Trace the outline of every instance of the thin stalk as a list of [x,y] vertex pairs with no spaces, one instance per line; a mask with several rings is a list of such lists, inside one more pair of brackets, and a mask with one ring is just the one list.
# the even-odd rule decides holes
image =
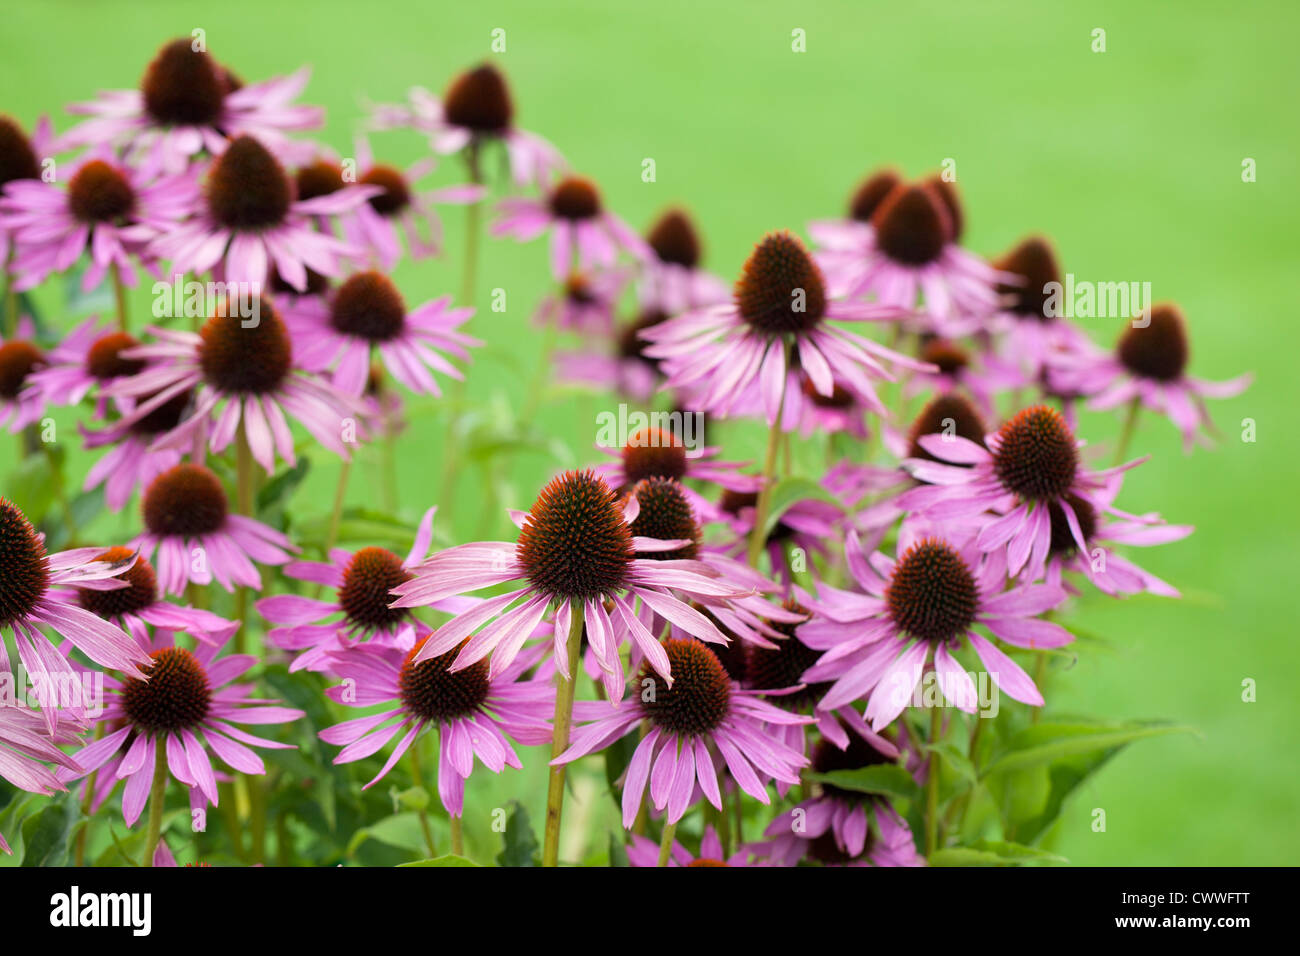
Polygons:
[[[421,740],[418,736],[410,748],[410,762],[413,781],[416,786],[424,790],[424,784],[419,751]],[[437,856],[435,844],[426,810],[421,808],[417,814],[430,859]]]
[[450,819],[451,843],[451,853],[456,856],[464,856],[462,821],[460,817],[452,816]]
[[[768,441],[762,477],[762,483],[756,504],[755,519],[748,550],[747,561],[750,566],[756,566],[766,538],[765,529],[769,509],[778,448],[780,444],[782,435],[781,428],[786,384],[788,380],[787,376],[782,382],[780,399],[777,406],[777,414],[769,430]],[[789,355],[788,346],[782,343],[781,348],[786,349],[786,364],[788,367]]]
[[567,642],[568,679],[560,677],[556,698],[549,782],[545,822],[544,846],[542,862],[543,867],[554,867],[558,865],[560,833],[567,765],[553,763],[568,749],[577,677],[580,673],[581,651],[581,637],[584,619],[582,602],[573,600],[570,607],[570,626]]
[[[1035,684],[1041,695],[1047,673],[1048,661],[1047,652],[1039,651],[1036,656],[1034,679]],[[1031,723],[1038,723],[1043,708],[1034,706],[1031,710]]]
[[[88,841],[89,832],[94,821],[91,817],[91,810],[93,803],[98,771],[96,770],[88,776],[86,784],[86,791],[82,804],[82,815],[88,818],[78,834],[75,848],[74,865],[80,867],[84,865],[85,853]],[[105,722],[98,722],[93,739],[98,740],[104,736]]]
[[[236,457],[237,473],[237,510],[239,514],[248,517],[253,517],[253,461],[244,426],[241,422],[238,432]],[[235,637],[235,653],[244,653],[247,641],[247,628],[245,621],[247,614],[248,593],[246,588],[241,586],[236,589],[235,616],[240,625]]]
[[[481,200],[466,206],[466,240],[462,279],[461,306],[474,305],[476,293],[476,280],[480,232]],[[478,142],[471,141],[465,152],[465,156],[470,182],[474,184],[481,184],[482,180]]]
[[[927,775],[926,818],[926,857],[931,857],[937,847],[939,826],[938,811],[939,776],[939,761],[937,753],[932,750],[928,758]],[[929,741],[932,746],[938,743],[942,730],[942,709],[936,706],[931,709],[931,721]]]
[[1134,398],[1129,404],[1119,440],[1117,446],[1117,451],[1113,466],[1117,466],[1123,463],[1128,447],[1134,434],[1137,421],[1141,406],[1139,398]]
[[161,734],[157,736],[155,747],[155,769],[149,801],[149,818],[142,866],[152,867],[155,853],[160,840],[165,791],[168,774],[166,748],[165,744],[166,736]]
[[127,311],[127,292],[117,268],[113,267],[109,270],[112,276],[115,298],[117,319],[119,330],[124,333],[128,332],[129,326]]
[[659,854],[657,864],[658,867],[666,867],[671,856],[671,852],[677,827],[677,823],[668,823],[666,822],[663,827],[659,850]]

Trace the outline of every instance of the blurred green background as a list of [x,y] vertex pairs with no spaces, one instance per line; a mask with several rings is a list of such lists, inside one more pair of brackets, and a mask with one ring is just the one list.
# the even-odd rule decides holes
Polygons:
[[[61,107],[104,89],[132,87],[161,42],[203,27],[211,52],[248,82],[308,64],[315,70],[304,100],[328,107],[327,141],[348,156],[363,100],[395,101],[414,83],[440,91],[455,72],[490,55],[491,30],[504,29],[508,50],[495,58],[513,82],[520,126],[542,133],[603,187],[609,205],[639,228],[669,204],[685,203],[703,226],[708,266],[730,279],[762,232],[839,214],[859,177],[884,163],[918,176],[952,157],[967,208],[969,247],[993,255],[1032,230],[1054,237],[1066,270],[1098,281],[1151,281],[1156,300],[1178,300],[1192,325],[1192,374],[1217,380],[1253,370],[1252,389],[1211,409],[1225,436],[1219,449],[1184,455],[1172,425],[1145,416],[1133,446],[1153,459],[1128,477],[1121,506],[1198,525],[1192,539],[1135,555],[1142,564],[1186,591],[1185,601],[1083,599],[1066,619],[1112,641],[1110,653],[1088,652],[1052,685],[1052,708],[1116,718],[1165,717],[1196,726],[1202,734],[1136,743],[1084,788],[1059,822],[1053,846],[1077,864],[1290,864],[1300,852],[1300,779],[1295,616],[1297,443],[1280,430],[1295,404],[1293,295],[1297,242],[1296,61],[1292,47],[1300,16],[1294,3],[785,3],[438,3],[418,2],[206,3],[130,1],[9,5],[0,42],[1,109],[29,125],[45,111],[65,130]],[[524,407],[543,343],[529,316],[548,285],[544,246],[490,241],[482,253],[475,334],[490,342],[476,357],[467,393],[506,435]],[[554,468],[591,461],[596,416],[611,400],[555,390],[535,419],[552,444],[529,445],[494,474],[454,461],[460,480],[453,513],[439,515],[444,541],[508,535],[500,506],[526,508]],[[446,420],[432,403],[411,403],[415,419],[399,450],[402,515],[413,521],[439,494]],[[446,213],[450,252],[443,261],[401,265],[396,278],[411,302],[458,290],[463,216]],[[540,752],[524,776],[476,774],[469,801],[526,794],[536,825],[543,805]],[[579,779],[565,830],[612,819],[601,781]],[[328,511],[338,466],[317,455],[300,507],[311,515]],[[374,138],[378,155],[404,164],[424,153],[418,136],[394,133]],[[376,480],[369,468],[354,472],[348,504],[374,504]],[[743,426],[726,431],[731,457],[756,454],[762,438]],[[1081,435],[1102,446],[1118,431],[1113,417],[1085,416]],[[507,290],[507,312],[483,311],[491,288]],[[1083,323],[1098,342],[1118,334],[1112,322]],[[105,536],[129,530],[132,517],[99,521]],[[1091,831],[1092,808],[1107,810],[1107,833]],[[657,183],[641,182],[642,159],[657,161]],[[456,182],[461,170],[448,160],[433,179]],[[1244,679],[1258,682],[1258,702],[1242,702]],[[806,30],[806,53],[791,52],[793,29]],[[1256,421],[1258,441],[1241,442],[1241,422]],[[1257,161],[1257,182],[1241,181],[1245,157]],[[1106,52],[1092,52],[1095,28],[1106,30]]]

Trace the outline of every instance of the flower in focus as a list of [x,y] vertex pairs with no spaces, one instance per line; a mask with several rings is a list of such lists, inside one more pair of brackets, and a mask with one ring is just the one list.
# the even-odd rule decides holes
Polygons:
[[659,675],[671,684],[668,654],[636,614],[635,601],[704,640],[725,644],[728,639],[705,617],[677,594],[707,601],[743,596],[748,590],[721,579],[707,565],[689,561],[654,561],[637,553],[670,551],[692,543],[686,540],[660,540],[633,536],[630,525],[636,516],[635,498],[623,507],[604,480],[592,473],[571,471],[559,475],[544,488],[529,513],[511,513],[521,532],[517,542],[478,542],[455,546],[430,556],[415,569],[415,578],[395,588],[394,607],[423,607],[454,596],[522,579],[527,585],[486,600],[437,628],[421,649],[419,661],[460,649],[450,668],[458,672],[492,654],[490,677],[505,671],[553,602],[556,665],[568,680],[567,647],[573,607],[581,609],[590,645],[601,665],[608,694],[620,700],[625,689],[617,636],[625,630]]
[[333,386],[347,395],[361,397],[371,374],[371,351],[377,352],[392,376],[415,393],[442,394],[431,372],[435,370],[460,380],[464,375],[439,353],[445,352],[468,362],[467,347],[483,344],[458,330],[473,314],[473,308],[451,308],[449,295],[409,310],[395,283],[377,271],[355,273],[324,297],[300,297],[284,312],[294,350],[304,368],[317,373],[334,367]]
[[216,475],[204,466],[184,462],[158,475],[146,489],[140,506],[145,530],[130,543],[153,561],[163,593],[180,595],[188,583],[206,585],[215,580],[230,592],[236,585],[261,590],[261,578],[253,562],[278,566],[290,560],[288,550],[295,550],[287,537],[255,519],[230,512],[226,493]]
[[236,724],[270,725],[292,722],[304,716],[304,712],[252,697],[253,683],[232,684],[258,662],[256,656],[241,654],[216,657],[223,644],[203,644],[192,651],[175,644],[175,634],[157,635],[148,647],[149,659],[142,679],[130,677],[120,681],[108,674],[103,678],[111,693],[104,709],[105,735],[72,754],[81,771],[57,770],[56,775],[65,783],[97,771],[91,808],[98,809],[120,780],[125,780],[121,810],[128,826],[134,825],[149,798],[159,740],[164,740],[168,775],[189,789],[192,809],[218,805],[217,782],[211,755],[243,774],[265,774],[265,763],[251,748],[290,749],[294,746],[251,735]]
[[725,417],[740,408],[758,407],[770,425],[777,420],[782,406],[789,364],[795,356],[820,395],[832,396],[837,382],[852,388],[875,413],[887,413],[876,395],[871,379],[892,378],[880,361],[916,368],[927,367],[858,335],[828,324],[832,320],[862,321],[897,311],[872,304],[842,302],[829,298],[821,272],[796,238],[787,232],[771,233],[757,245],[735,287],[735,302],[685,313],[647,329],[641,334],[653,344],[645,354],[660,359],[668,379],[665,387],[687,389],[699,409]]
[[69,112],[90,117],[67,133],[63,143],[69,147],[111,145],[123,147],[131,163],[148,176],[180,173],[202,153],[221,154],[229,139],[249,133],[256,136],[288,160],[311,150],[310,143],[294,143],[284,133],[318,128],[323,120],[323,109],[292,104],[305,87],[311,72],[305,67],[291,75],[245,86],[190,38],[181,38],[165,44],[147,67],[138,90],[105,91],[95,101],[69,106]]
[[733,683],[715,654],[699,640],[669,638],[661,644],[675,678],[671,686],[666,686],[648,660],[642,667],[636,685],[642,689],[629,707],[609,701],[575,703],[571,746],[552,764],[563,764],[603,749],[648,721],[650,729],[640,740],[627,767],[622,798],[624,828],[632,828],[648,784],[654,809],[667,812],[667,823],[680,821],[699,790],[717,810],[723,808],[715,759],[720,759],[741,790],[765,805],[771,803],[764,779],[795,785],[808,759],[771,736],[770,725],[810,723],[814,719],[782,711]]
[[433,658],[420,653],[431,638],[414,639],[412,630],[405,631],[391,644],[364,644],[330,653],[328,668],[347,684],[326,690],[332,700],[358,707],[397,703],[397,707],[329,727],[319,733],[323,741],[343,747],[333,763],[346,763],[370,756],[403,733],[380,772],[364,786],[368,788],[385,776],[427,727],[438,729],[440,749],[438,791],[444,808],[455,818],[463,814],[464,784],[472,772],[475,759],[497,774],[507,765],[520,770],[523,766],[506,735],[529,747],[551,741],[549,717],[554,707],[555,687],[548,681],[520,679],[536,658],[525,654],[493,675],[484,659],[464,668],[452,670],[455,648]]
[[977,623],[1010,644],[1033,649],[1061,647],[1074,637],[1059,625],[1036,616],[1061,605],[1067,594],[1060,586],[1028,583],[1003,592],[1007,568],[1004,550],[982,554],[971,545],[957,546],[938,536],[919,537],[906,523],[899,537],[897,560],[876,551],[869,559],[855,533],[849,534],[845,548],[849,571],[863,593],[842,591],[821,583],[812,609],[816,616],[798,629],[799,638],[824,654],[804,675],[805,681],[834,681],[817,705],[823,711],[833,710],[871,694],[865,717],[876,732],[888,725],[907,707],[931,655],[942,696],[967,713],[973,712],[978,699],[972,679],[951,653],[967,639],[999,688],[1017,701],[1041,707],[1044,699],[1032,681],[1014,661],[973,629]]
[[150,448],[190,449],[204,441],[215,455],[235,441],[241,427],[253,459],[271,474],[278,456],[291,466],[297,461],[287,415],[297,419],[318,442],[346,460],[350,457],[349,445],[362,436],[356,421],[361,404],[308,371],[295,360],[295,345],[279,312],[265,299],[253,300],[255,319],[245,319],[232,299],[227,307],[218,309],[197,333],[151,327],[154,341],[123,353],[129,358],[144,359],[154,364],[140,373],[117,381],[105,390],[110,396],[131,398],[138,404],[120,423],[131,426],[182,393],[194,392],[194,400],[185,420],[154,441]]

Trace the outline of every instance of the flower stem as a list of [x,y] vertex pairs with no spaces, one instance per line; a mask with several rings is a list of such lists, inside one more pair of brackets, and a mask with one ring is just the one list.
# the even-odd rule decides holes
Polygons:
[[461,818],[456,816],[451,816],[450,821],[451,843],[451,853],[456,856],[464,856],[463,839],[463,831]]
[[[419,752],[420,750],[421,738],[417,737],[410,748],[410,762],[413,781],[416,787],[424,789],[424,784]],[[437,857],[436,848],[426,809],[420,808],[417,814],[430,859]]]
[[[771,493],[776,466],[777,452],[782,439],[781,423],[783,416],[786,382],[788,375],[782,383],[781,393],[776,416],[769,429],[768,441],[763,471],[761,478],[762,482],[756,505],[754,523],[751,534],[746,562],[751,566],[756,566],[766,540],[765,527],[771,503]],[[783,344],[779,347],[787,349],[786,360],[787,368],[789,363],[789,347]]]
[[[574,600],[571,604],[570,628],[567,640],[568,679],[560,677],[556,698],[551,758],[553,762],[568,749],[576,685],[581,659],[581,637],[584,619],[582,602]],[[553,763],[550,767],[542,864],[545,868],[558,866],[559,841],[567,765]]]
[[129,331],[129,323],[127,313],[127,294],[125,286],[116,267],[109,268],[112,278],[115,296],[117,318],[119,330],[124,333]]
[[[938,811],[939,779],[939,761],[937,753],[931,748],[927,768],[926,823],[926,852],[927,858],[933,855],[938,843],[939,822]],[[942,708],[936,706],[931,709],[931,722],[929,740],[932,747],[937,743],[942,734]]]
[[155,750],[155,766],[149,802],[149,818],[142,866],[152,867],[155,853],[160,840],[165,791],[168,776],[166,746],[166,736],[161,734],[156,737]]
[[3,275],[4,289],[3,306],[4,310],[3,325],[0,329],[0,337],[7,339],[15,335],[18,325],[18,294],[13,287],[13,279],[10,273],[9,264],[13,257],[12,248],[9,257],[3,265]]
[[[82,814],[88,818],[77,836],[74,860],[74,865],[80,867],[84,865],[85,855],[89,834],[93,820],[91,816],[98,771],[91,772],[87,779],[85,795],[82,804]],[[98,722],[93,739],[98,740],[104,736],[105,722]]]
[[[461,299],[461,306],[471,306],[475,301],[475,292],[480,228],[481,199],[466,206],[466,240],[464,254]],[[479,148],[477,142],[471,141],[465,152],[465,156],[470,182],[476,185],[482,183]]]
[[1141,406],[1140,399],[1134,398],[1129,404],[1119,440],[1117,446],[1117,451],[1113,466],[1118,466],[1123,462],[1129,445],[1133,436]]
[[[1048,657],[1046,652],[1040,651],[1036,655],[1034,683],[1041,695],[1047,673]],[[1031,723],[1038,723],[1043,708],[1034,706],[1031,710]]]
[[[240,515],[252,518],[253,506],[253,465],[251,452],[242,422],[238,431],[236,447],[237,487],[237,510]],[[236,589],[235,604],[235,618],[240,624],[235,636],[234,653],[244,653],[247,641],[247,628],[245,622],[248,598],[247,588],[240,586]]]
[[672,845],[674,841],[677,824],[665,822],[663,827],[659,850],[657,867],[666,867],[671,856]]

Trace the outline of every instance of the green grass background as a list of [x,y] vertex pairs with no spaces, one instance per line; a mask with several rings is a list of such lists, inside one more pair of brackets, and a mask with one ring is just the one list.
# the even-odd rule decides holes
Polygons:
[[[1068,619],[1113,641],[1112,653],[1086,655],[1053,685],[1052,707],[1107,717],[1168,717],[1197,726],[1202,734],[1135,744],[1085,787],[1058,826],[1056,849],[1079,864],[1290,864],[1300,851],[1297,698],[1295,440],[1294,300],[1297,154],[1295,37],[1300,15],[1292,3],[775,3],[424,3],[131,2],[9,4],[0,41],[1,108],[27,124],[46,111],[65,129],[61,106],[103,89],[132,86],[161,42],[202,26],[212,52],[249,82],[311,63],[315,71],[305,99],[328,107],[327,140],[347,155],[362,99],[397,100],[412,83],[441,90],[454,72],[489,55],[490,31],[505,29],[508,50],[497,58],[514,84],[520,124],[547,136],[605,189],[608,204],[639,227],[669,203],[686,203],[703,224],[709,266],[730,278],[762,232],[837,214],[858,177],[886,162],[918,175],[953,157],[967,207],[969,246],[993,254],[1032,230],[1053,236],[1066,269],[1085,279],[1150,281],[1156,298],[1180,301],[1192,326],[1194,375],[1222,379],[1250,369],[1258,378],[1246,395],[1213,406],[1225,438],[1220,448],[1184,456],[1172,425],[1147,416],[1133,447],[1154,457],[1128,478],[1121,504],[1198,525],[1191,540],[1137,555],[1143,564],[1188,592],[1186,601],[1084,601]],[[468,389],[473,400],[519,410],[543,349],[529,314],[547,285],[545,248],[492,241],[483,252],[479,289],[506,288],[506,313],[481,312],[472,329],[491,344],[477,357]],[[443,467],[444,418],[422,405],[400,449],[400,501],[409,520],[434,501]],[[572,464],[590,460],[596,415],[610,400],[553,392],[537,419]],[[454,513],[440,516],[440,530],[450,539],[508,534],[478,472],[454,463],[461,477]],[[461,217],[446,215],[452,250],[440,263],[402,264],[397,279],[413,302],[459,289]],[[516,456],[504,478],[510,507],[526,507],[558,460],[530,449]],[[480,783],[488,799],[526,792],[538,820],[542,775],[535,758],[525,776]],[[338,467],[320,455],[302,493],[309,514],[327,511]],[[415,136],[388,134],[374,141],[380,155],[406,162],[422,153]],[[1112,417],[1084,416],[1083,436],[1104,445],[1117,431]],[[374,474],[364,468],[350,486],[349,504],[374,504]],[[568,810],[575,825],[610,808],[573,809],[602,798],[592,783]],[[757,451],[757,433],[731,429],[737,454]],[[1092,322],[1088,331],[1106,342],[1118,331],[1112,322]],[[1108,832],[1091,832],[1092,808],[1107,810]],[[1241,182],[1244,157],[1258,161],[1258,182]],[[1238,440],[1245,417],[1258,423],[1255,444]],[[807,53],[791,52],[792,29],[806,30]],[[657,183],[640,181],[645,157],[657,161]],[[1093,28],[1106,29],[1106,53],[1091,52]],[[1258,702],[1241,701],[1246,678],[1258,681]],[[459,171],[446,162],[436,178],[450,183]]]

